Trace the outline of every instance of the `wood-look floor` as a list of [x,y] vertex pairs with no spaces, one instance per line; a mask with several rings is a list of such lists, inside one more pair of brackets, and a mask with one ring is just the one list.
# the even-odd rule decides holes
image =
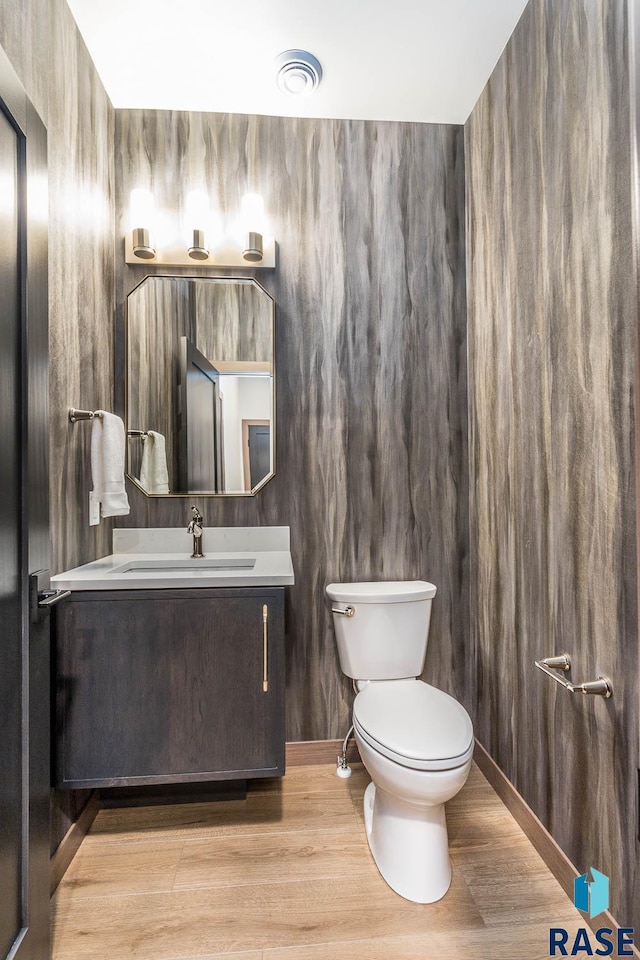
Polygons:
[[368,851],[360,806],[369,777],[359,764],[350,780],[337,779],[333,766],[291,767],[285,778],[256,784],[245,801],[102,810],[60,886],[53,902],[53,960],[218,960],[223,956],[237,960],[448,960],[537,960],[548,957],[549,926],[563,926],[573,931],[584,922],[475,764],[466,787],[447,807],[454,878],[446,898],[433,905],[413,905],[394,894],[381,879]]

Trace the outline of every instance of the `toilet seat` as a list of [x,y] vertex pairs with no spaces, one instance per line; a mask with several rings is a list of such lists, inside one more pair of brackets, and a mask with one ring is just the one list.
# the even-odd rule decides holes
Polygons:
[[365,742],[373,749],[402,766],[417,770],[448,770],[465,764],[472,756],[474,743],[472,723],[464,707],[448,694],[418,679],[379,681],[368,684],[355,698],[353,716],[355,729]]

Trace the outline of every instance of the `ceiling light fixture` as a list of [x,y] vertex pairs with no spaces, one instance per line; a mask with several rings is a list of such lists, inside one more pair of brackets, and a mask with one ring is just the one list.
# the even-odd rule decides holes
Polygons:
[[313,93],[320,83],[322,78],[322,68],[318,59],[307,51],[293,49],[285,51],[278,56],[275,61],[277,69],[276,81],[279,89],[283,94],[294,96],[308,96]]

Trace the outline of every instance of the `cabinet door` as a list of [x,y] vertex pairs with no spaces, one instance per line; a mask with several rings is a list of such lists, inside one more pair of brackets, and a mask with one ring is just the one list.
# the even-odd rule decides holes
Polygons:
[[256,775],[271,776],[284,772],[284,735],[283,590],[188,591],[92,594],[93,599],[67,602],[58,619],[60,733],[57,766],[59,783],[68,787],[181,782],[197,780],[242,779]]

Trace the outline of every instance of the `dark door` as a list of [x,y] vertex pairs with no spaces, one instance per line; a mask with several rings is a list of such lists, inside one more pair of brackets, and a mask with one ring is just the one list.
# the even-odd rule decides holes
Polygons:
[[270,453],[270,425],[253,425],[249,424],[248,429],[249,461],[250,467],[250,485],[253,490],[269,473],[271,468]]
[[184,492],[222,492],[221,471],[222,459],[219,390],[219,372],[187,337],[180,337],[180,414],[178,437],[179,460],[178,465],[178,490]]
[[[45,447],[47,409],[46,344],[46,232],[41,224],[30,233],[30,214],[27,210],[27,180],[38,173],[45,145],[44,130],[9,65],[0,50],[0,182],[2,186],[0,208],[0,715],[1,719],[0,756],[0,959],[43,960],[48,956],[48,738],[49,726],[48,625],[45,617],[31,622],[29,603],[29,572],[48,563],[47,466]],[[42,371],[33,380],[33,395],[27,390],[31,369]],[[28,435],[33,423],[32,447]]]
[[18,142],[16,134],[5,115],[0,113],[0,177],[4,190],[3,203],[0,207],[0,355],[3,369],[0,379],[0,522],[0,637],[3,664],[0,673],[0,702],[2,706],[3,734],[0,740],[0,789],[2,793],[2,815],[0,819],[0,874],[6,882],[6,893],[0,916],[0,955],[7,956],[22,925],[21,883],[22,867],[22,780],[20,776],[22,749],[22,594],[23,580],[21,568],[21,416],[20,341],[21,337],[18,217]]

